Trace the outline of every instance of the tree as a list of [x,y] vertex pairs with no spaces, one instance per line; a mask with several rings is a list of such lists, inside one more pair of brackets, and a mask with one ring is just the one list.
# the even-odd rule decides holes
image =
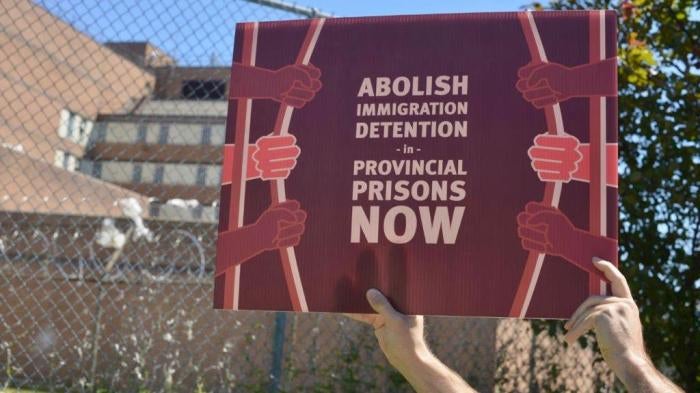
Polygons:
[[700,390],[700,328],[698,321],[700,314],[700,183],[700,144],[698,132],[700,117],[700,22],[696,21],[700,13],[700,0],[637,0],[631,1],[563,0],[552,2],[549,7],[556,9],[615,9],[619,15],[618,32],[619,69],[620,193],[620,246],[621,268],[629,281],[641,310],[647,347],[653,360],[666,373],[689,392]]

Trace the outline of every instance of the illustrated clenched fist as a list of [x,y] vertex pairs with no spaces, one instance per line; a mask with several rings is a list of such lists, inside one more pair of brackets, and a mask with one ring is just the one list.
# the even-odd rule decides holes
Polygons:
[[566,216],[557,209],[540,203],[531,202],[526,205],[526,210],[518,214],[517,218],[518,228],[518,234],[521,239],[521,243],[524,249],[554,255],[564,256],[565,250],[563,246],[574,237],[574,233],[576,229]]
[[320,79],[321,71],[316,67],[310,64],[309,65],[293,64],[281,68],[273,72],[271,98],[283,104],[289,105],[296,108],[301,108],[308,102],[313,99],[322,86]]
[[540,203],[530,202],[526,205],[526,209],[517,215],[518,235],[521,240],[522,247],[527,250],[562,257],[599,278],[604,279],[600,271],[592,265],[592,259],[595,253],[607,257],[612,249],[616,253],[614,241],[588,233],[575,227],[564,213],[553,207]]
[[583,157],[579,149],[580,144],[577,138],[568,134],[564,135],[560,135],[540,134],[534,138],[534,144],[528,151],[528,155],[531,160],[531,165],[536,172],[540,180],[552,182],[557,181],[564,182],[568,182],[572,179],[572,175],[576,172]]
[[260,216],[254,225],[255,231],[263,242],[262,246],[264,250],[270,250],[287,247],[293,247],[298,244],[305,229],[306,212],[300,208],[299,202],[295,200],[289,200],[271,206]]
[[251,150],[250,155],[250,161],[248,177],[253,178],[259,177],[264,180],[283,179],[287,178],[292,170],[296,165],[298,156],[300,155],[301,150],[296,144],[296,138],[292,135],[274,136],[276,135],[268,135],[258,139],[255,145],[255,149]]
[[577,82],[572,80],[573,75],[570,68],[556,63],[540,62],[533,62],[521,67],[518,71],[518,75],[519,79],[516,85],[517,90],[520,91],[525,99],[537,108],[542,108],[568,99],[573,96],[573,87]]

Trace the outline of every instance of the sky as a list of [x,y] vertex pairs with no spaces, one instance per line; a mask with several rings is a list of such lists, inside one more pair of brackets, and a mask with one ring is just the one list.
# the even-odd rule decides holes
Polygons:
[[422,0],[418,1],[406,0],[378,0],[374,1],[368,0],[351,1],[345,0],[312,0],[312,7],[332,13],[338,16],[388,15],[397,14],[449,13],[464,12],[509,11],[514,11],[531,2],[527,0],[501,0],[497,1],[471,0],[436,0],[430,1]]
[[[236,22],[262,20],[296,19],[296,15],[263,7],[240,0],[70,0],[34,0],[41,6],[99,42],[114,41],[149,41],[176,58],[179,64],[195,66],[230,64],[233,42],[233,29]],[[529,4],[527,0],[472,1],[442,0],[373,0],[303,0],[295,4],[312,7],[339,16],[386,15],[399,14],[504,11],[515,11],[524,4]]]

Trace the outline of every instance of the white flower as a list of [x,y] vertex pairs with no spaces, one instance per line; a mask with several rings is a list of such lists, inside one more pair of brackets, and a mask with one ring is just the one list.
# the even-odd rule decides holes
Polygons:
[[166,333],[163,335],[163,339],[167,342],[171,342],[173,341],[173,337],[170,333]]

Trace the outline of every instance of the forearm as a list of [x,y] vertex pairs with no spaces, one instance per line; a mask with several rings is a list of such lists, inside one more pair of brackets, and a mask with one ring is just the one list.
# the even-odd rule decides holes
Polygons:
[[615,370],[618,377],[630,392],[650,393],[665,392],[663,393],[684,392],[682,390],[657,370],[649,359],[645,355],[637,356],[628,356],[620,370]]
[[407,361],[401,362],[391,362],[407,380],[418,393],[453,393],[476,392],[456,373],[445,365],[436,357],[426,349],[418,352],[415,357]]

